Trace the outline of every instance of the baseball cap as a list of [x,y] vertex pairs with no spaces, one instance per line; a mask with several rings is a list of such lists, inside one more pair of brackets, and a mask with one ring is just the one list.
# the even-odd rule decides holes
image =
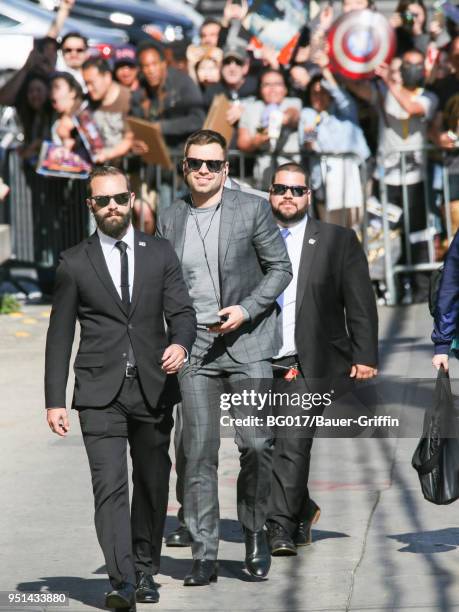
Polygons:
[[114,53],[114,64],[115,68],[120,65],[126,64],[133,65],[137,65],[136,50],[134,46],[130,45],[124,45],[117,48]]
[[245,47],[236,45],[231,45],[224,48],[223,53],[223,60],[230,58],[234,58],[244,62],[248,59],[249,56]]

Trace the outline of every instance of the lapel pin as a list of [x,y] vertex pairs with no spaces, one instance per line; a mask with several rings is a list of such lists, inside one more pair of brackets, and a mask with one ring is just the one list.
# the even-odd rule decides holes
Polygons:
[[311,238],[310,238],[308,242],[309,242],[310,245],[314,245],[316,241],[315,239]]
[[146,242],[142,242],[144,241],[140,242],[139,241],[139,246],[143,246],[144,247],[146,246]]

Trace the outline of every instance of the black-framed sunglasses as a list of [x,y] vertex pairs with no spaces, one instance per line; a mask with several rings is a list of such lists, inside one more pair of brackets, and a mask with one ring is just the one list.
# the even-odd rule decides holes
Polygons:
[[222,169],[225,163],[225,160],[207,160],[190,157],[186,157],[185,160],[189,170],[195,172],[200,170],[203,164],[205,164],[208,170],[213,173],[219,173]]
[[289,189],[293,197],[301,197],[310,192],[309,187],[303,186],[293,185],[277,184],[273,184],[270,190],[273,195],[285,195]]
[[130,200],[131,194],[129,191],[111,195],[103,195],[91,196],[89,199],[94,201],[98,207],[104,207],[108,206],[112,198],[116,203],[118,205],[127,205]]
[[227,57],[229,58],[224,59],[222,63],[223,66],[226,66],[231,64],[234,63],[238,66],[241,67],[244,65],[244,61],[238,58],[232,57]]
[[62,50],[63,54],[68,54],[74,52],[80,54],[84,53],[87,50],[84,48],[63,48]]

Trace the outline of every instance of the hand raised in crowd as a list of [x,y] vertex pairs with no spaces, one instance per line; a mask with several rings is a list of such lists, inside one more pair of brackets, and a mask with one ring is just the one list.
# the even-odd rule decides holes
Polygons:
[[47,411],[47,421],[49,426],[53,432],[62,437],[65,437],[70,429],[70,425],[69,422],[66,408],[61,407],[57,408],[49,408]]
[[241,21],[245,18],[248,12],[248,4],[247,0],[242,0],[240,5],[235,3],[234,5],[233,0],[227,0],[224,8],[223,17],[223,24],[228,25],[232,20],[236,20]]
[[333,22],[334,17],[334,13],[333,8],[330,4],[321,11],[319,19],[319,28],[325,32],[329,30]]
[[293,85],[297,89],[305,90],[307,87],[311,79],[310,75],[306,68],[302,66],[293,66],[290,71],[290,78]]
[[94,163],[101,164],[107,162],[109,158],[106,151],[105,150],[101,150],[94,155]]
[[258,149],[263,148],[265,144],[269,143],[270,138],[269,137],[268,131],[267,129],[263,129],[263,130],[256,133],[253,138],[252,142],[252,146],[254,149]]
[[435,140],[435,144],[440,147],[445,148],[454,148],[456,145],[456,139],[452,138],[450,134],[447,132],[441,132]]
[[378,373],[377,369],[372,367],[361,364],[354,364],[351,369],[350,376],[351,378],[360,379],[358,380],[365,379],[369,379],[375,377]]
[[292,127],[296,127],[298,124],[300,114],[298,109],[294,108],[287,108],[283,113],[282,125]]
[[390,80],[390,68],[388,64],[383,62],[375,69],[375,75],[380,77],[387,84]]
[[310,60],[310,46],[308,45],[309,46],[299,47],[297,50],[294,58],[295,62],[302,63],[306,62]]
[[435,354],[432,360],[433,367],[434,366],[438,371],[442,365],[447,372],[449,368],[449,358],[447,354]]
[[244,109],[243,105],[239,102],[233,102],[230,106],[226,114],[226,118],[230,125],[233,125],[237,123],[242,115]]
[[432,39],[435,40],[441,33],[443,31],[443,27],[440,21],[434,17],[431,21],[428,28],[429,29],[429,33]]
[[400,13],[398,12],[394,12],[389,19],[389,22],[391,26],[395,29],[402,27],[403,23],[402,17]]
[[261,59],[265,65],[267,65],[271,68],[275,69],[275,70],[279,69],[278,51],[272,47],[265,45],[263,45],[259,51],[261,54]]
[[59,10],[62,11],[68,12],[69,14],[75,3],[75,0],[61,0],[59,7]]
[[172,374],[177,372],[183,365],[185,360],[186,354],[184,349],[181,345],[173,344],[166,348],[163,354],[162,359],[162,369],[168,374]]
[[317,65],[323,70],[329,66],[329,61],[328,44],[325,49],[317,49],[312,56],[311,59],[312,62]]
[[143,155],[148,153],[149,152],[149,148],[147,144],[144,141],[140,140],[134,140],[131,148],[132,152],[136,155]]

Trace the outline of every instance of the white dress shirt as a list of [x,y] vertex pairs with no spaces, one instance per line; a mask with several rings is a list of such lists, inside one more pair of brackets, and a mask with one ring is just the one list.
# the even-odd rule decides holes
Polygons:
[[[121,285],[121,261],[120,252],[115,245],[119,240],[105,234],[98,228],[97,230],[105,260],[111,277],[120,298],[122,298]],[[135,254],[134,245],[134,230],[132,225],[130,225],[125,235],[121,240],[127,244],[127,251],[129,271],[129,288],[130,298],[132,302],[132,293],[134,281]],[[182,347],[185,353],[184,363],[188,361],[188,351],[181,345],[177,345]]]
[[303,219],[295,225],[289,227],[290,233],[285,240],[287,251],[292,264],[293,278],[285,290],[283,295],[282,318],[282,333],[283,343],[279,353],[273,357],[277,359],[297,354],[295,339],[295,321],[296,299],[298,276],[304,237],[307,221],[307,214]]
[[[122,298],[121,285],[121,253],[115,245],[119,240],[105,234],[98,228],[97,230],[105,260],[111,277],[120,298]],[[127,251],[129,271],[129,288],[130,298],[132,301],[132,294],[134,279],[134,264],[135,260],[134,247],[134,230],[132,225],[130,225],[125,235],[121,240],[127,244]]]

